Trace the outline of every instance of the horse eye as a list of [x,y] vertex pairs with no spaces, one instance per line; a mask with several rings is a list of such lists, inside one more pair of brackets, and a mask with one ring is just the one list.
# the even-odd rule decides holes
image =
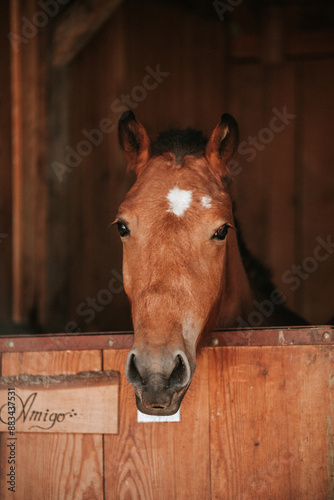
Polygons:
[[231,227],[227,224],[224,224],[216,231],[212,237],[212,239],[224,240],[228,232],[229,227]]
[[117,224],[118,230],[120,234],[121,237],[124,237],[130,234],[130,231],[124,222],[118,221]]

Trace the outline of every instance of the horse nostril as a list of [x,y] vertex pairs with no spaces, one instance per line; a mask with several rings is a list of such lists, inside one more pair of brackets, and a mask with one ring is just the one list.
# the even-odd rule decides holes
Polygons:
[[142,386],[143,384],[142,379],[136,365],[135,360],[135,354],[131,354],[128,359],[127,364],[126,371],[126,375],[129,382],[133,385]]
[[170,386],[173,387],[183,387],[188,383],[189,379],[189,368],[187,363],[181,355],[180,354],[176,356],[175,361],[175,366],[171,374],[170,381]]

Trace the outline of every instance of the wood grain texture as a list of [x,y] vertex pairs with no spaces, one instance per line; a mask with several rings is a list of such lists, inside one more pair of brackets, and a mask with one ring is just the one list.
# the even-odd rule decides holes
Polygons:
[[[118,373],[114,371],[85,371],[74,375],[63,374],[59,375],[23,375],[11,377],[5,376],[0,377],[0,405],[1,411],[0,432],[8,433],[9,414],[15,413],[15,429],[15,433],[27,432],[54,433],[108,434],[118,432],[118,404],[119,382]],[[8,399],[10,391],[10,401]]]
[[[115,217],[118,205],[131,182],[125,173],[126,168],[122,161],[117,138],[117,124],[119,115],[111,110],[112,102],[126,91],[124,84],[128,67],[124,45],[127,31],[124,16],[124,12],[121,8],[112,17],[105,27],[80,56],[71,63],[69,77],[71,84],[68,145],[76,151],[82,141],[87,139],[82,131],[98,130],[102,120],[110,120],[109,133],[103,133],[89,155],[80,157],[80,164],[63,177],[69,193],[67,218],[63,218],[63,222],[71,235],[68,246],[65,250],[68,258],[66,274],[69,298],[68,303],[68,320],[76,322],[81,331],[101,331],[116,327],[122,330],[131,328],[129,306],[124,293],[121,281],[113,276],[112,271],[116,271],[120,275],[122,270],[121,257],[122,250],[116,228],[109,226]],[[86,303],[91,298],[98,302],[95,310]],[[87,67],[95,68],[94,72],[87,73]],[[111,292],[108,287],[111,281]],[[85,246],[81,245],[85,238]]]
[[[287,59],[291,59],[308,58],[312,57],[316,58],[333,57],[334,49],[333,33],[331,29],[320,29],[316,30],[299,31],[295,30],[285,33],[284,54]],[[234,59],[245,60],[259,60],[261,55],[262,50],[263,38],[261,34],[249,33],[240,33],[235,38],[231,50],[231,54]]]
[[[289,31],[286,17],[281,18],[285,31],[282,65],[266,65],[261,61],[262,43],[260,36],[244,32],[228,37],[225,23],[221,23],[218,16],[201,17],[196,9],[185,9],[177,5],[144,0],[139,8],[135,0],[129,0],[120,5],[79,54],[61,69],[49,68],[50,52],[49,39],[62,23],[60,13],[28,41],[13,48],[9,42],[1,48],[3,83],[1,90],[3,132],[2,149],[0,234],[11,234],[10,204],[13,200],[13,249],[9,236],[0,240],[2,271],[0,313],[9,317],[13,294],[14,316],[16,320],[37,321],[48,331],[63,331],[67,322],[72,321],[84,331],[131,328],[127,299],[122,292],[113,295],[110,302],[95,311],[87,305],[87,298],[95,299],[101,290],[107,290],[111,268],[121,272],[121,247],[116,230],[107,228],[115,215],[119,203],[134,179],[125,176],[125,163],[118,148],[115,128],[86,155],[82,141],[89,142],[85,134],[97,129],[103,119],[110,119],[115,127],[121,112],[129,106],[145,125],[152,137],[164,128],[194,126],[210,133],[223,111],[232,111],[240,125],[242,141],[255,136],[269,124],[272,107],[287,106],[287,110],[296,109],[297,118],[249,162],[247,153],[238,158],[243,169],[233,186],[237,201],[237,210],[246,241],[253,252],[273,268],[276,282],[284,271],[312,256],[316,236],[326,237],[332,230],[332,153],[331,130],[333,63],[333,37],[330,31]],[[326,323],[332,315],[333,267],[328,259],[295,293],[288,285],[285,290],[291,305],[312,323]],[[2,18],[4,39],[9,30],[22,33],[24,17],[30,21],[41,8],[39,0],[13,1],[10,29],[8,25],[8,2]],[[76,151],[80,142],[84,152],[71,173],[65,173],[62,183],[56,176],[52,164],[55,160],[65,165],[69,147]],[[101,0],[82,6],[79,1],[59,8],[80,9],[87,14],[83,25],[78,17],[78,30],[111,5],[110,1]],[[142,90],[147,66],[154,67],[170,74],[155,88]],[[12,140],[13,193],[9,171],[10,139]],[[9,98],[9,53],[11,49],[12,103]],[[11,138],[8,124],[10,103],[12,107]]]
[[[113,130],[102,137],[87,155],[81,155],[79,165],[63,177],[70,196],[60,199],[66,204],[69,217],[62,217],[62,235],[67,229],[69,237],[66,246],[60,239],[56,250],[63,253],[65,270],[55,279],[65,281],[63,298],[68,294],[68,320],[75,322],[84,331],[131,328],[130,312],[127,299],[118,282],[113,284],[121,291],[117,293],[101,292],[106,304],[97,303],[97,310],[86,304],[89,297],[96,299],[101,290],[107,290],[112,268],[121,274],[122,266],[122,250],[117,229],[108,227],[115,217],[120,203],[133,182],[133,177],[126,175],[126,163],[119,149],[116,127],[122,112],[130,107],[145,126],[152,140],[161,131],[169,127],[199,127],[210,133],[225,110],[224,35],[220,22],[212,22],[203,18],[199,24],[197,16],[159,3],[144,0],[139,9],[137,1],[131,0],[122,4],[80,55],[69,66],[69,80],[71,89],[69,103],[69,130],[68,145],[75,150],[80,149],[80,143],[87,138],[83,131],[97,130],[102,120],[106,118],[112,121]],[[147,65],[153,70],[158,66],[166,75],[159,84],[150,78],[149,90],[144,88]],[[57,214],[58,203],[51,201],[54,205],[54,221],[61,219]],[[171,37],[170,25],[179,35]],[[210,74],[214,74],[214,78],[206,78]],[[109,293],[110,300],[105,299]]]
[[[18,434],[17,447],[17,469],[16,492],[14,498],[32,500],[39,498],[50,500],[94,499],[99,500],[103,497],[103,460],[102,437],[97,435],[27,434]],[[5,354],[2,358],[2,375],[17,375],[21,373],[32,374],[56,374],[65,373],[72,374],[86,370],[101,370],[101,353],[97,351],[68,351],[64,352],[53,352],[37,353]],[[4,472],[7,466],[7,452],[4,444],[5,434],[1,434],[1,499],[13,498],[13,494],[7,490]]]
[[117,499],[167,500],[200,499],[210,498],[209,418],[208,407],[208,392],[206,372],[207,368],[207,357],[205,352],[198,361],[198,371],[203,377],[195,377],[191,387],[182,404],[180,423],[137,423],[137,413],[132,389],[126,381],[124,373],[127,351],[104,351],[104,369],[111,367],[121,372],[120,419],[119,435],[105,437],[105,472],[106,500]]
[[55,66],[63,66],[69,63],[85,46],[88,42],[107,20],[122,0],[94,0],[88,5],[81,2],[74,2],[62,15],[58,21],[57,26],[54,32],[53,41],[52,61]]
[[[121,377],[119,435],[103,436],[18,434],[17,449],[17,496],[7,493],[5,482],[7,452],[3,433],[1,437],[1,498],[34,499],[132,499],[158,500],[162,499],[277,500],[320,500],[334,497],[334,433],[333,429],[334,407],[334,346],[307,346],[230,347],[204,348],[198,357],[198,368],[190,389],[181,407],[181,423],[138,423],[133,391],[126,381],[124,371],[128,350],[109,350],[103,352],[103,368],[120,371]],[[102,351],[66,351],[59,352],[3,354],[2,373],[10,376],[20,373],[76,373],[82,369],[101,370]]]
[[[301,309],[311,323],[327,322],[334,314],[333,302],[334,286],[333,274],[334,264],[334,250],[333,246],[334,234],[334,179],[333,172],[334,144],[331,130],[333,121],[334,107],[334,100],[326,98],[334,87],[334,58],[329,60],[298,63],[298,91],[300,98],[298,113],[300,117],[299,124],[301,128],[300,153],[300,163],[302,191],[301,196],[301,222],[303,237],[300,243],[299,259],[297,264],[301,266],[303,278],[300,279],[300,288],[302,295]],[[330,242],[327,250],[323,245],[320,253],[316,250],[319,246],[319,239]]]
[[[331,299],[333,292],[333,225],[332,221],[334,188],[332,171],[333,145],[330,122],[333,112],[333,101],[329,96],[334,80],[334,60],[330,58],[322,61],[287,62],[283,65],[269,66],[254,62],[248,63],[233,61],[229,75],[230,103],[232,112],[239,122],[241,134],[241,148],[236,159],[241,172],[233,178],[232,192],[236,202],[236,215],[240,222],[243,237],[252,253],[272,270],[275,284],[287,298],[287,305],[312,324],[327,324],[333,315],[333,305]],[[318,237],[322,239],[325,246],[319,247]],[[272,121],[276,114],[286,117]],[[329,248],[326,257],[326,241]],[[251,324],[254,328],[260,324]]]
[[[13,196],[13,320],[20,322],[34,322],[38,316],[38,311],[45,297],[45,236],[46,194],[45,170],[46,158],[45,154],[46,138],[46,100],[47,56],[46,31],[36,29],[36,33],[25,43],[11,44],[12,130],[13,150],[12,154]],[[11,32],[19,36],[21,34],[23,19],[31,19],[38,9],[38,0],[31,0],[24,2],[13,0],[11,4]]]
[[68,221],[71,195],[66,178],[67,173],[56,175],[58,165],[66,166],[65,157],[66,152],[65,148],[69,143],[68,121],[69,105],[69,81],[67,67],[50,69],[50,78],[48,92],[47,118],[51,140],[48,145],[47,189],[50,194],[48,202],[46,215],[47,223],[44,236],[46,241],[47,251],[47,264],[46,285],[48,290],[44,299],[44,306],[40,312],[40,322],[47,331],[64,331],[67,317],[70,291],[68,280],[68,245],[63,243],[70,240]]
[[[270,130],[263,137],[269,140],[269,144],[263,144],[264,148],[261,154],[264,165],[264,172],[266,187],[268,193],[267,218],[267,225],[266,230],[268,241],[267,250],[263,262],[273,270],[273,280],[275,284],[284,294],[287,299],[287,305],[292,308],[298,304],[297,297],[298,291],[292,291],[290,286],[283,281],[282,276],[295,263],[297,258],[296,251],[297,239],[299,235],[300,222],[298,218],[296,194],[297,184],[295,163],[296,155],[296,129],[299,125],[299,118],[296,111],[295,96],[296,92],[295,83],[295,67],[294,63],[282,65],[265,67],[264,86],[265,90],[264,101],[265,128]],[[273,110],[277,110],[282,114],[284,109],[291,115],[296,116],[284,123],[277,118],[272,121],[276,115]]]
[[[262,150],[263,145],[259,144],[258,135],[261,130],[268,125],[263,112],[263,94],[264,70],[262,64],[245,64],[243,65],[231,65],[229,75],[229,110],[239,123],[240,133],[240,144],[239,151],[235,158],[237,165],[233,170],[231,189],[233,197],[236,203],[235,209],[236,217],[240,223],[243,236],[250,250],[261,260],[265,260],[268,250],[268,235],[267,231],[268,219],[267,209],[270,198],[266,183],[267,175],[267,166],[263,163]],[[252,145],[252,138],[256,139],[257,146]]]
[[[0,92],[0,128],[1,132],[0,143],[0,249],[0,318],[7,320],[11,319],[12,301],[12,284],[11,277],[12,255],[12,180],[11,157],[11,115],[10,60],[10,43],[2,43],[0,46],[0,79],[1,83]],[[0,21],[0,31],[2,40],[4,40],[10,30],[9,2],[7,1],[2,3],[2,11]]]
[[325,347],[306,347],[240,348],[212,349],[209,355],[210,375],[210,419],[212,498],[220,499],[243,500],[278,500],[285,499],[304,500],[333,498],[333,431],[332,427],[333,411],[333,346]]

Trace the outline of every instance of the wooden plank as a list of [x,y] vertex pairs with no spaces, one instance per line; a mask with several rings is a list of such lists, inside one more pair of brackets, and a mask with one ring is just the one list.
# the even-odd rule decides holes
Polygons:
[[[271,328],[222,330],[209,332],[203,342],[203,347],[220,346],[255,346],[270,345],[274,346],[285,345],[328,345],[334,342],[334,327],[329,325],[284,328],[280,327]],[[133,334],[129,332],[119,333],[97,333],[70,335],[58,334],[54,335],[42,334],[36,335],[0,336],[0,352],[36,352],[74,350],[130,349],[133,344]]]
[[270,201],[270,196],[267,185],[267,167],[263,161],[262,153],[264,146],[259,137],[262,130],[268,126],[267,118],[264,114],[264,97],[263,93],[264,77],[264,70],[262,64],[246,64],[242,65],[232,64],[230,68],[229,85],[229,106],[228,110],[238,122],[240,130],[240,145],[233,164],[231,190],[235,206],[236,217],[240,224],[243,237],[250,251],[263,262],[266,258],[268,247],[268,208]]
[[[162,2],[144,2],[145,7],[138,10],[136,0],[130,0],[127,4],[127,20],[129,28],[127,52],[130,62],[128,79],[130,89],[138,83],[138,78],[147,64],[155,65],[159,63],[161,70],[170,73],[158,87],[148,94],[147,99],[137,103],[136,110],[141,121],[147,128],[151,137],[155,138],[158,133],[170,127],[182,128],[191,127],[199,128],[210,134],[218,122],[228,103],[225,54],[227,45],[224,31],[218,17],[213,16],[213,20],[198,16],[189,10],[179,9]],[[177,36],[171,37],[168,26],[172,26]],[[147,23],[147,12],[155,22]],[[130,15],[136,8],[136,16]],[[145,24],[146,30],[140,29]]]
[[71,4],[71,6],[58,18],[55,30],[53,36],[53,46],[52,63],[56,66],[63,66],[69,63],[85,46],[94,35],[104,24],[119,5],[122,0],[93,0],[88,4],[77,1]]
[[[35,498],[44,498],[50,500],[81,498],[103,498],[103,461],[102,436],[87,434],[88,435],[77,434],[73,435],[29,433],[20,435],[17,441],[16,486],[15,495],[7,489],[6,481],[7,465],[7,452],[4,444],[5,434],[1,434],[1,477],[0,490],[2,499],[13,498],[31,500]],[[42,357],[39,353],[6,354],[2,355],[2,375],[14,376],[21,373],[32,374],[59,374],[64,373],[73,374],[87,370],[102,370],[100,351],[66,351],[64,352],[45,352]]]
[[281,328],[279,327],[267,329],[249,330],[235,330],[216,332],[212,332],[208,337],[205,346],[224,346],[228,347],[235,346],[264,346],[307,345],[330,345],[334,343],[334,328],[330,326],[325,327],[295,328]]
[[[251,252],[274,271],[273,281],[287,298],[287,304],[312,324],[330,323],[333,312],[330,298],[333,292],[333,249],[331,245],[333,202],[333,177],[330,172],[333,152],[330,118],[333,106],[330,89],[333,85],[333,59],[329,60],[287,64],[283,67],[261,69],[259,64],[233,64],[230,79],[231,112],[239,119],[243,149],[236,160],[241,168],[232,185],[232,191],[236,200],[236,214],[240,221],[243,236]],[[284,129],[277,133],[271,133],[270,126],[275,108],[279,113],[289,115]],[[249,138],[256,138],[261,151],[248,146]],[[251,133],[250,128],[252,123],[260,123]],[[261,136],[269,144],[261,144]]]
[[[138,423],[133,391],[125,379],[124,373],[127,350],[104,351],[104,367],[121,371],[121,407],[120,434],[104,437],[104,469],[106,498],[180,499],[187,498],[252,499],[260,500],[288,498],[303,500],[318,498],[331,498],[334,492],[333,428],[334,346],[288,346],[279,347],[235,347],[203,349],[199,357],[197,371],[189,392],[181,406],[181,423]],[[16,498],[102,498],[102,444],[96,436],[20,434],[17,444]],[[101,354],[95,351],[61,352],[10,354],[3,354],[3,370],[12,375],[19,373],[76,373],[84,367],[94,370],[101,369]],[[6,490],[5,478],[8,450],[1,434],[1,498],[12,498]]]
[[286,51],[288,56],[296,58],[309,58],[334,57],[334,44],[333,29],[320,29],[318,30],[314,30],[302,32],[292,32],[289,34]]
[[47,184],[49,196],[49,200],[46,210],[47,225],[44,233],[47,249],[47,272],[46,279],[47,293],[45,297],[44,304],[40,312],[40,321],[46,331],[63,331],[68,317],[68,307],[70,291],[68,268],[69,264],[68,247],[64,243],[70,240],[68,222],[71,193],[67,178],[66,168],[70,168],[65,159],[67,154],[66,147],[69,143],[69,136],[68,123],[70,108],[68,67],[62,68],[53,68],[49,70],[47,117],[51,140],[48,146],[48,157]]
[[[0,274],[2,278],[0,281],[0,315],[1,319],[9,320],[11,318],[12,302],[12,192],[11,159],[11,106],[10,71],[10,43],[2,43],[0,46],[0,79],[1,83],[0,92],[0,128],[1,132],[0,143],[0,162],[1,166],[0,171]],[[0,21],[0,32],[3,41],[10,30],[9,2],[7,1],[2,4],[2,11]]]
[[282,10],[279,6],[270,4],[263,7],[262,12],[262,24],[263,30],[261,47],[262,49],[261,58],[264,63],[268,65],[277,65],[282,64],[284,58],[283,53],[283,15]]
[[100,350],[108,348],[118,349],[131,348],[133,341],[133,334],[129,332],[117,333],[103,333],[79,334],[74,335],[62,334],[49,335],[51,334],[40,334],[35,336],[31,335],[8,336],[0,335],[0,352],[26,352],[47,351],[70,350],[82,350],[95,349]]
[[[131,184],[130,178],[126,176],[126,170],[118,144],[117,125],[120,113],[114,110],[122,107],[117,99],[128,92],[127,72],[128,64],[124,46],[128,31],[123,6],[114,13],[105,26],[86,48],[71,64],[69,79],[71,86],[69,105],[69,137],[67,145],[80,153],[77,165],[72,171],[64,176],[70,195],[67,200],[68,206],[68,218],[64,220],[70,235],[67,246],[63,249],[67,256],[67,291],[69,295],[66,325],[73,323],[82,331],[103,331],[112,328],[116,330],[127,330],[131,328],[131,318],[129,304],[123,290],[121,274],[122,264],[122,250],[117,229],[109,227],[116,214],[118,206]],[[91,133],[96,138],[89,141],[87,137]],[[85,155],[84,144],[89,151]],[[95,67],[94,72],[86,70]],[[142,83],[143,73],[138,83]],[[86,245],[81,245],[84,237]],[[103,123],[107,123],[108,127],[103,127]]]
[[[11,43],[12,69],[12,127],[13,149],[12,159],[13,191],[13,320],[20,322],[35,322],[40,305],[39,300],[45,296],[45,247],[44,243],[46,206],[45,157],[46,134],[45,117],[45,91],[47,58],[46,53],[47,47],[45,31],[36,29],[37,33],[24,43]],[[11,4],[11,33],[20,37],[24,19],[32,19],[38,8],[38,0],[31,0],[24,2],[13,0]]]
[[[334,56],[334,44],[333,31],[329,29],[323,29],[311,31],[295,31],[287,33],[284,41],[283,52],[286,59],[304,59],[330,57]],[[241,33],[231,38],[231,55],[232,59],[260,61],[263,48],[261,47],[263,40],[261,35],[250,33]]]
[[17,433],[26,432],[60,433],[108,434],[117,433],[118,427],[118,372],[108,371],[98,372],[87,371],[74,375],[23,375],[11,377],[4,376],[0,377],[0,432],[9,433],[10,437],[17,439]]
[[301,192],[300,201],[300,224],[302,231],[298,260],[295,264],[301,269],[294,272],[292,277],[295,281],[290,286],[299,287],[302,301],[301,307],[306,318],[312,323],[323,323],[329,321],[333,316],[334,271],[333,224],[334,202],[333,194],[334,190],[333,164],[334,144],[331,131],[334,108],[334,101],[332,97],[334,82],[334,59],[319,61],[308,61],[298,64],[298,84],[297,89],[299,97],[298,121],[300,138],[298,150]]
[[[295,63],[289,63],[276,67],[270,67],[265,70],[264,89],[264,108],[266,128],[263,135],[267,143],[263,144],[263,151],[260,153],[265,167],[266,190],[269,196],[269,201],[266,210],[268,220],[266,230],[268,237],[268,244],[264,262],[273,272],[273,281],[276,287],[282,291],[287,300],[286,305],[291,308],[296,308],[296,312],[302,313],[297,307],[298,301],[296,295],[298,291],[293,291],[289,285],[284,280],[284,274],[291,269],[297,258],[296,251],[298,241],[300,222],[296,217],[296,200],[298,196],[297,191],[300,186],[296,177],[295,163],[296,159],[296,130],[299,125],[299,117],[296,110],[295,67]],[[291,117],[282,121],[273,110]]]
[[301,347],[225,348],[212,349],[209,354],[210,420],[212,498],[226,499],[259,500],[290,498],[298,500],[307,500],[333,497],[333,409],[333,346],[323,347],[305,346]]
[[202,377],[195,376],[181,409],[181,422],[138,423],[133,391],[124,376],[126,358],[128,351],[104,351],[104,369],[114,369],[121,372],[120,415],[120,424],[119,435],[105,436],[105,483],[106,499],[132,498],[150,500],[197,498],[199,499],[210,498],[209,418],[207,379],[205,375],[207,368],[207,356],[205,351],[198,361],[198,374],[202,373]]
[[251,60],[256,61],[260,60],[262,36],[246,33],[243,34],[238,34],[232,37],[231,36],[230,54],[231,58],[235,60]]

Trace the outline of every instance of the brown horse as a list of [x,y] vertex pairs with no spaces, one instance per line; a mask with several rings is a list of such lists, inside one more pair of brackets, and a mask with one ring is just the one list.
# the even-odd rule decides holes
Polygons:
[[152,415],[170,415],[176,412],[189,386],[196,368],[196,349],[200,338],[212,327],[226,328],[238,326],[237,318],[248,318],[254,307],[254,298],[239,250],[236,227],[232,210],[232,203],[227,185],[228,165],[238,146],[238,125],[231,115],[225,113],[207,141],[201,132],[194,130],[173,130],[163,133],[151,146],[147,133],[129,110],[121,118],[119,124],[119,142],[130,167],[137,174],[137,180],[120,206],[116,220],[123,244],[123,269],[124,287],[131,304],[134,330],[134,344],[128,356],[126,374],[135,391],[137,406],[140,411]]

